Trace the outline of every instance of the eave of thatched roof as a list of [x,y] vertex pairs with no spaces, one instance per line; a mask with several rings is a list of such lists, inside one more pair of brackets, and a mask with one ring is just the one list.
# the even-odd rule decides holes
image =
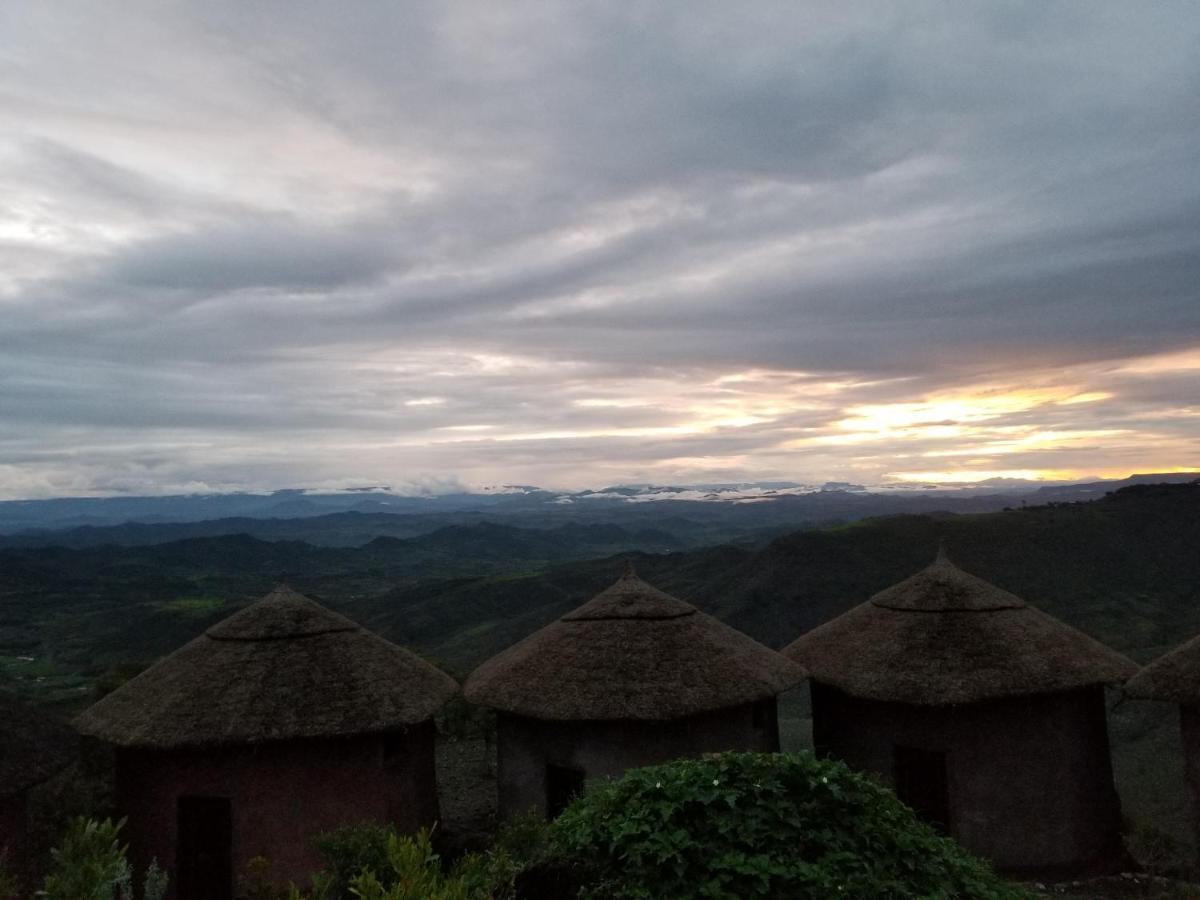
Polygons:
[[165,748],[358,735],[393,730],[430,718],[459,688],[454,680],[425,661],[282,585],[263,599],[218,624],[92,706],[75,720],[80,731],[121,746]]
[[1083,633],[1031,607],[1017,597],[957,568],[942,553],[932,566],[872,597],[869,601],[800,637],[783,650],[783,654],[807,667],[812,678],[861,698],[918,705],[951,705],[1124,682],[1137,671],[1130,660]]
[[5,692],[0,692],[0,798],[12,796],[44,781],[65,767],[76,756],[78,736],[67,724],[42,709],[32,706]]
[[1126,684],[1125,691],[1129,696],[1175,702],[1182,705],[1200,707],[1200,636],[1197,636],[1146,666]]
[[516,714],[547,720],[667,720],[748,703],[773,696],[801,682],[804,670],[761,644],[690,605],[645,583],[630,570],[616,583],[587,603],[486,662],[469,677],[464,688],[468,701]]

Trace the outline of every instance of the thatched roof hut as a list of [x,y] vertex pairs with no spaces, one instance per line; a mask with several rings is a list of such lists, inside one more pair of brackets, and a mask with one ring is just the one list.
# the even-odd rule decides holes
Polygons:
[[1137,671],[1130,660],[1087,635],[1028,605],[1024,600],[957,567],[941,552],[931,566],[871,597],[869,601],[796,639],[782,653],[808,668],[814,678],[857,697],[926,706],[959,704],[1124,682]]
[[645,583],[628,567],[622,578],[595,598],[490,660],[469,677],[464,690],[469,701],[497,709],[499,811],[506,817],[532,810],[554,817],[591,777],[618,774],[632,767],[720,750],[778,750],[776,695],[802,681],[804,670],[773,651],[692,606]]
[[1181,741],[1183,749],[1185,773],[1191,795],[1193,824],[1197,847],[1200,848],[1200,636],[1197,636],[1149,664],[1125,685],[1125,693],[1132,697],[1178,703]]
[[169,748],[371,734],[427,720],[459,690],[455,680],[416,656],[282,585],[261,600],[227,618],[92,706],[75,720],[80,731],[123,747]]
[[819,750],[888,780],[903,800],[964,845],[1005,871],[1027,875],[1072,876],[1110,867],[1120,861],[1120,806],[1113,784],[1103,686],[1122,682],[1137,670],[1131,661],[1086,635],[1033,608],[1018,597],[959,569],[941,552],[933,564],[795,641],[782,652],[810,669],[814,743]]
[[1132,697],[1161,700],[1177,703],[1183,706],[1200,707],[1200,636],[1197,636],[1146,666],[1125,685],[1125,692]]
[[369,820],[411,830],[437,821],[434,713],[459,690],[455,681],[410,652],[392,644],[282,585],[259,601],[224,620],[92,706],[75,720],[80,731],[115,745],[117,805],[128,820],[127,834],[134,860],[142,867],[154,857],[172,872],[172,900],[232,900],[234,877],[256,855],[271,859],[274,877],[299,883],[322,865],[311,838],[345,823]]
[[516,714],[546,720],[669,720],[773,697],[802,681],[804,673],[801,668],[737,630],[646,583],[629,568],[619,580],[590,601],[486,662],[469,677],[464,688],[468,701]]

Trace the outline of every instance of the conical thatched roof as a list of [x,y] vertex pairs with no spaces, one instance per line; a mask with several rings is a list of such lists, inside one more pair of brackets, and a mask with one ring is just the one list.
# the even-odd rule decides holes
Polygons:
[[11,796],[42,782],[66,766],[75,755],[78,739],[74,732],[66,723],[4,691],[0,691],[0,798]]
[[1154,661],[1143,669],[1126,685],[1125,690],[1130,696],[1170,701],[1184,705],[1200,707],[1200,635]]
[[1130,660],[1079,631],[1027,605],[1023,600],[956,567],[942,552],[931,566],[872,597],[869,601],[800,637],[782,652],[808,668],[813,679],[862,698],[922,705],[951,705],[1005,697],[1053,692],[1093,685],[1123,682],[1137,670]]
[[384,731],[428,719],[459,690],[455,681],[418,657],[284,586],[280,586],[266,597],[221,622],[92,706],[75,720],[79,730],[118,745],[160,748],[353,735]]
[[655,589],[628,569],[621,579],[587,603],[486,662],[467,679],[464,693],[471,702],[534,718],[550,720],[667,720],[769,698],[803,680],[804,671],[778,654],[683,601]]

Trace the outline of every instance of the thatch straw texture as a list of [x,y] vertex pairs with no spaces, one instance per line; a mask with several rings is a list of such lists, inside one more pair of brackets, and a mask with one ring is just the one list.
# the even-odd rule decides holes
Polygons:
[[860,698],[923,705],[950,705],[1123,682],[1137,671],[1132,661],[1079,631],[1027,605],[1023,600],[955,567],[943,554],[930,567],[872,597],[869,601],[800,637],[781,652],[809,669],[812,678]]
[[263,599],[218,624],[95,704],[76,719],[79,730],[118,745],[162,748],[370,734],[426,720],[459,690],[455,680],[412,654],[282,585]]
[[77,736],[67,724],[5,692],[0,692],[0,798],[12,796],[42,782],[66,766],[76,753]]
[[1147,666],[1127,683],[1125,690],[1130,696],[1174,702],[1187,706],[1200,707],[1200,636],[1197,636]]
[[621,579],[587,603],[486,662],[469,677],[464,690],[469,701],[519,715],[546,720],[668,720],[765,699],[798,684],[805,675],[800,668],[773,651],[683,601],[655,589],[629,570]]

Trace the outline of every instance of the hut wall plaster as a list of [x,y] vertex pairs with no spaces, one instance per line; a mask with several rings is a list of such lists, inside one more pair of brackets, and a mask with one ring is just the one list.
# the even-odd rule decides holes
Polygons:
[[1015,873],[1075,873],[1119,863],[1120,808],[1112,777],[1103,688],[1098,686],[1071,691],[951,706],[919,706],[859,699],[813,681],[813,735],[817,751],[843,760],[856,769],[875,772],[892,784],[896,745],[945,752],[950,811],[950,832],[955,839],[1002,870]]
[[434,726],[426,721],[401,732],[353,738],[297,741],[191,750],[119,750],[117,756],[117,800],[123,814],[129,817],[126,834],[136,866],[144,866],[153,856],[172,873],[176,868],[178,798],[194,796],[230,798],[232,817],[232,864],[235,877],[252,857],[263,856],[272,862],[272,878],[304,884],[323,864],[311,844],[312,836],[342,824],[362,821],[391,822],[404,832],[434,823],[438,814],[434,761]]
[[546,770],[548,764],[584,771],[587,777],[616,776],[631,768],[704,753],[731,750],[771,752],[779,749],[776,699],[770,699],[668,721],[546,721],[501,712],[497,721],[498,777],[499,813],[506,818],[534,809],[544,813],[547,807]]

